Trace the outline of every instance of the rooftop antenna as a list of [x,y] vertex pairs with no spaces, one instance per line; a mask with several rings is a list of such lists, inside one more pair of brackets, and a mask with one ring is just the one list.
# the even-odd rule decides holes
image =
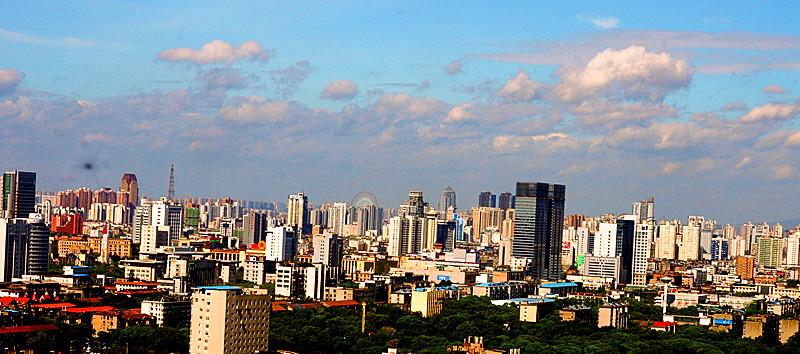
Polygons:
[[174,183],[174,165],[171,165],[170,173],[169,186],[167,195],[167,199],[170,200],[174,200],[175,198]]

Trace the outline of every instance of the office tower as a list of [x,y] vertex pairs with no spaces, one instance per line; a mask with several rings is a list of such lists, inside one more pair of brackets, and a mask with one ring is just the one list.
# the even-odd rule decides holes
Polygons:
[[755,258],[752,256],[740,256],[736,258],[736,274],[740,276],[744,280],[749,280],[753,279],[755,264]]
[[36,172],[15,171],[6,172],[3,176],[2,183],[2,210],[1,217],[12,218],[27,218],[30,214],[35,213],[36,181]]
[[[458,227],[457,226],[457,221],[453,220],[438,220],[436,223],[436,239],[435,243],[441,244],[443,250],[453,250],[455,247],[455,242],[457,238]],[[509,248],[510,251],[510,245]]]
[[[620,257],[621,277],[616,279],[618,283],[631,284],[633,272],[632,274],[634,246],[634,222],[631,220],[617,220],[613,222],[606,222],[600,223],[598,231],[595,235],[593,251],[593,256],[607,258]],[[650,243],[647,243],[648,248]]]
[[171,201],[175,199],[174,180],[174,165],[171,165],[170,172],[169,182],[167,195],[166,196],[167,200]]
[[786,239],[787,248],[786,253],[786,265],[800,265],[800,235],[795,234]]
[[424,217],[428,207],[428,203],[423,200],[423,191],[409,191],[409,199],[403,202],[400,207],[400,215],[404,215],[414,217]]
[[631,271],[632,269],[632,284],[643,286],[647,284],[647,265],[651,255],[651,243],[653,239],[653,235],[655,230],[655,222],[651,220],[644,222],[635,224],[635,227],[633,239],[633,249]]
[[159,225],[161,226],[153,225],[143,225],[141,231],[141,236],[140,253],[154,253],[158,247],[168,246],[171,237],[171,229],[169,226]]
[[152,201],[145,201],[139,206],[135,209],[134,213],[132,229],[132,243],[140,243],[141,241],[142,228],[147,225],[151,225]]
[[287,203],[287,225],[295,228],[300,236],[302,236],[310,233],[309,203],[308,198],[304,193],[299,193],[297,194],[289,195]]
[[659,225],[658,233],[659,237],[658,246],[658,251],[656,257],[662,259],[673,260],[677,258],[677,238],[679,226],[677,223],[664,220],[662,220]]
[[153,203],[151,207],[151,221],[150,225],[163,226],[169,226],[171,239],[176,240],[180,238],[183,233],[184,217],[184,208],[180,203],[162,198],[161,200]]
[[486,191],[479,194],[479,198],[478,207],[492,207],[492,208],[496,207],[496,195],[492,194],[490,191]]
[[130,192],[126,191],[120,191],[116,192],[116,199],[115,203],[118,204],[124,205],[129,207],[130,205],[129,201],[130,197]]
[[635,218],[634,222],[639,223],[654,220],[654,198],[650,196],[647,200],[641,201],[637,201],[632,203],[633,208],[632,213]]
[[332,207],[328,208],[328,223],[329,227],[333,233],[343,236],[345,225],[347,225],[348,208],[346,203],[334,203]]
[[298,243],[298,235],[293,227],[283,226],[278,227],[272,227],[268,228],[265,234],[265,259],[272,261],[289,261],[293,260],[297,257]]
[[759,237],[757,241],[758,249],[756,261],[766,267],[776,267],[781,266],[783,250],[783,239],[774,237]]
[[343,240],[339,238],[336,234],[326,232],[322,234],[313,236],[313,245],[314,253],[312,257],[312,263],[317,263],[324,264],[327,273],[326,278],[330,284],[335,286],[341,274],[341,265],[343,253]]
[[444,191],[442,196],[440,197],[440,201],[437,210],[441,213],[446,213],[449,207],[453,207],[454,211],[457,209],[456,198],[456,194],[452,188],[449,185]]
[[713,261],[724,260],[728,260],[729,240],[722,238],[714,238],[711,243],[711,260]]
[[259,211],[252,210],[243,217],[243,224],[242,243],[249,248],[251,244],[256,244],[263,240],[267,226],[266,225],[266,221],[267,217],[266,213]]
[[25,274],[46,274],[48,266],[50,230],[42,214],[29,214],[28,218],[0,218],[0,281],[10,281],[14,278],[19,278]]
[[135,174],[128,173],[123,175],[120,185],[120,191],[128,192],[128,198],[127,203],[133,206],[138,206],[139,201],[138,188],[138,182]]
[[525,258],[530,260],[529,267],[530,274],[539,279],[560,280],[560,260],[565,198],[565,186],[556,184],[518,182],[516,188],[516,212],[514,220],[514,236],[512,246],[512,256],[519,258]]
[[206,286],[194,288],[192,295],[190,349],[190,354],[212,354],[216,353],[235,354],[266,353],[268,349],[269,321],[271,307],[270,300],[271,295],[264,293],[245,293],[242,288],[227,286]]
[[503,210],[514,209],[515,205],[515,196],[512,194],[508,192],[503,192],[505,193],[500,194],[498,200],[498,207]]

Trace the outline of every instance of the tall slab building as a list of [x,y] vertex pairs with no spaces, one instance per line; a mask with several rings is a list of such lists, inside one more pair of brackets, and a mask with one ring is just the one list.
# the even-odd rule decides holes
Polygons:
[[2,213],[0,213],[0,217],[13,218],[27,218],[31,213],[35,213],[36,177],[36,172],[24,172],[15,170],[4,173],[2,180],[2,200],[0,200],[2,208]]
[[516,186],[516,211],[514,219],[514,237],[512,243],[512,256],[518,258],[524,258],[529,260],[529,273],[539,279],[554,280],[559,280],[561,275],[560,261],[562,244],[562,235],[565,199],[565,186],[557,184],[522,182],[518,182]]

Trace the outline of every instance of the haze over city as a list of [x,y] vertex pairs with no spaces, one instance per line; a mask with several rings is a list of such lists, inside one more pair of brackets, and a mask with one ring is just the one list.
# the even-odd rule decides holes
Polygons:
[[434,201],[448,185],[458,193],[461,207],[475,205],[480,191],[514,192],[515,181],[545,181],[566,185],[566,214],[628,213],[631,201],[653,196],[657,201],[657,219],[703,214],[722,223],[771,222],[797,218],[800,133],[798,129],[800,30],[792,17],[800,10],[795,2],[740,2],[726,8],[714,3],[580,4],[470,2],[453,5],[422,3],[319,2],[195,4],[140,3],[134,9],[112,3],[22,3],[8,4],[0,14],[0,118],[4,123],[0,151],[5,169],[38,171],[38,190],[115,186],[123,173],[136,173],[142,193],[154,198],[166,194],[170,165],[175,164],[176,196],[206,196],[285,201],[287,195],[303,191],[314,203],[347,201],[363,189],[374,194],[382,206],[395,207],[413,190],[421,190]]

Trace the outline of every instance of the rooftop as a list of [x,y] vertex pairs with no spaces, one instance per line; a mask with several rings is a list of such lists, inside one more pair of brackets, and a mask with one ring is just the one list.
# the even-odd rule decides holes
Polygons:
[[243,289],[241,287],[231,286],[200,286],[202,287],[197,287],[197,289],[212,290],[239,290]]
[[578,285],[577,283],[571,282],[566,282],[564,283],[552,283],[542,284],[538,287],[548,288],[552,288],[571,287],[577,287]]

